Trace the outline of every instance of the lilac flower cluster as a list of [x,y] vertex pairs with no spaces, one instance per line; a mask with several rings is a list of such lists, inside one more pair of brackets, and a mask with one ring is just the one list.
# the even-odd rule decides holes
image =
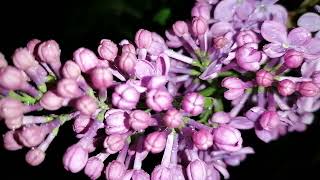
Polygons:
[[[192,19],[188,21],[177,21],[166,32],[166,40],[156,33],[141,28],[135,35],[134,43],[123,39],[118,45],[108,39],[101,40],[96,53],[84,47],[77,49],[70,60],[60,60],[61,49],[55,40],[41,41],[33,38],[25,47],[16,49],[12,57],[13,65],[9,65],[4,56],[0,54],[0,118],[10,130],[3,135],[4,148],[13,151],[24,148],[30,148],[25,157],[26,161],[33,166],[41,164],[51,143],[58,134],[61,126],[72,121],[74,133],[79,140],[68,148],[63,157],[63,164],[66,170],[75,173],[82,171],[91,179],[98,179],[103,173],[107,180],[184,180],[216,180],[229,177],[227,166],[236,166],[255,150],[250,147],[244,147],[240,131],[253,129],[260,140],[269,142],[293,131],[304,131],[314,118],[313,113],[320,108],[320,35],[320,15],[313,13],[306,13],[298,21],[299,27],[288,30],[286,26],[288,14],[285,8],[276,4],[277,0],[198,0],[191,11]],[[149,174],[141,168],[144,161],[151,154],[162,153],[162,160]]]

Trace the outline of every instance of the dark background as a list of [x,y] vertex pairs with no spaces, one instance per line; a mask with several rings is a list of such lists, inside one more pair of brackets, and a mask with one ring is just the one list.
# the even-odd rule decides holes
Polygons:
[[[0,3],[0,51],[4,53],[8,60],[15,48],[25,46],[28,40],[34,38],[45,39],[54,39],[61,45],[63,61],[71,58],[72,52],[79,47],[84,46],[95,51],[101,38],[109,38],[117,42],[124,38],[132,40],[135,33],[139,28],[143,28],[162,33],[175,21],[190,18],[190,11],[194,1],[190,0],[103,0],[81,1],[69,0],[64,2],[54,1],[44,1],[40,2],[32,1],[10,1]],[[245,145],[252,145],[257,153],[248,157],[239,167],[229,168],[232,180],[249,180],[253,179],[260,180],[271,180],[320,179],[320,128],[319,117],[305,133],[293,133],[274,142],[266,144],[258,140],[252,132],[244,132]],[[72,174],[64,170],[61,159],[66,148],[77,141],[71,131],[71,127],[67,125],[61,130],[59,135],[47,151],[47,158],[40,167],[31,167],[25,163],[24,158],[25,150],[14,152],[9,152],[0,147],[0,179],[4,180],[11,179],[51,179],[55,178],[64,179],[87,179],[82,173]],[[284,0],[279,2],[291,10],[298,7],[301,1],[297,0]],[[170,14],[167,21],[155,18],[159,12]],[[1,124],[0,133],[4,134],[6,130]],[[146,162],[145,166],[151,165]]]

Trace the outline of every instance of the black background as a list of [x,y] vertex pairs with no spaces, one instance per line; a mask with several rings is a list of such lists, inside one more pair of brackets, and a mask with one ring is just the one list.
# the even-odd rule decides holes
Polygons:
[[[101,38],[109,38],[117,42],[122,39],[132,39],[136,31],[140,28],[145,28],[161,33],[175,21],[190,18],[190,12],[193,2],[192,0],[104,0],[81,1],[69,0],[64,2],[54,1],[9,1],[0,3],[0,51],[4,53],[8,60],[15,48],[25,46],[28,40],[34,38],[45,39],[54,39],[61,45],[63,61],[70,58],[73,51],[79,47],[84,46],[95,50]],[[244,132],[245,145],[253,145],[257,154],[249,156],[239,167],[230,168],[231,180],[249,180],[253,179],[260,180],[281,180],[320,179],[320,126],[319,119],[317,116],[314,124],[304,133],[293,133],[274,142],[266,144],[258,140],[252,132]],[[61,159],[65,149],[76,141],[69,124],[61,130],[59,135],[47,151],[47,157],[43,164],[38,167],[29,167],[24,160],[25,150],[14,152],[9,152],[0,147],[0,179],[51,179],[55,178],[64,179],[88,179],[82,173],[72,174],[64,171]],[[164,26],[153,21],[153,17],[161,8],[171,8],[171,17]],[[296,8],[301,1],[286,0],[280,2],[290,9]],[[154,166],[154,161],[146,161],[143,166]],[[1,124],[0,131],[2,135],[6,130]]]

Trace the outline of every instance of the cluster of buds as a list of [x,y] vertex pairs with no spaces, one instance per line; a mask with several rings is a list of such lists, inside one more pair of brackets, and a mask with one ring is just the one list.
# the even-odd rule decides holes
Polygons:
[[[243,147],[242,130],[254,129],[258,138],[265,142],[269,142],[293,131],[304,131],[314,118],[313,113],[320,108],[320,43],[319,32],[314,37],[312,33],[320,30],[312,21],[320,22],[319,15],[312,13],[304,14],[298,21],[299,27],[286,31],[287,11],[274,0],[253,1],[249,0],[198,0],[191,11],[192,21],[177,21],[166,33],[166,40],[156,33],[143,29],[136,33],[134,41],[124,40],[117,44],[108,39],[101,40],[95,52],[84,47],[77,49],[70,60],[60,60],[60,46],[55,40],[42,41],[35,39],[28,42],[26,47],[18,48],[12,56],[12,66],[0,53],[0,118],[9,130],[3,137],[4,147],[8,150],[14,151],[24,148],[30,148],[25,157],[27,162],[33,166],[41,165],[45,158],[45,153],[63,125],[72,121],[74,134],[79,140],[67,149],[62,159],[65,170],[75,173],[82,171],[91,179],[97,179],[103,175],[108,180],[218,180],[222,177],[229,179],[228,166],[236,166],[255,150],[250,147]],[[162,152],[162,161],[151,171],[145,171],[142,167],[143,161],[148,157]]]

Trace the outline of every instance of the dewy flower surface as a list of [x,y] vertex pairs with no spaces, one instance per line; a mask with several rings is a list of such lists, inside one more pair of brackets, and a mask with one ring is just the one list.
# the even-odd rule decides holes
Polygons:
[[[313,121],[315,112],[320,109],[320,83],[319,79],[320,65],[320,15],[315,13],[307,13],[301,16],[297,23],[299,27],[287,29],[288,12],[274,0],[197,0],[191,11],[192,18],[186,21],[178,20],[165,32],[165,37],[146,29],[137,30],[134,40],[123,40],[117,43],[109,39],[101,39],[94,51],[82,46],[76,49],[70,59],[62,59],[60,55],[63,47],[54,40],[43,41],[36,39],[29,41],[26,46],[15,49],[11,64],[8,57],[0,54],[0,119],[9,130],[3,135],[4,148],[12,152],[27,147],[25,161],[32,166],[40,165],[45,159],[47,150],[56,137],[64,133],[59,129],[66,123],[73,124],[74,133],[78,140],[67,148],[61,162],[66,170],[75,173],[82,171],[91,179],[105,178],[109,180],[216,180],[229,178],[228,166],[237,166],[250,154],[254,153],[253,147],[246,146],[246,139],[240,134],[245,130],[251,130],[264,142],[273,141],[284,135],[293,131],[304,131]],[[156,156],[162,156],[161,160],[152,170],[144,169],[145,158]]]

